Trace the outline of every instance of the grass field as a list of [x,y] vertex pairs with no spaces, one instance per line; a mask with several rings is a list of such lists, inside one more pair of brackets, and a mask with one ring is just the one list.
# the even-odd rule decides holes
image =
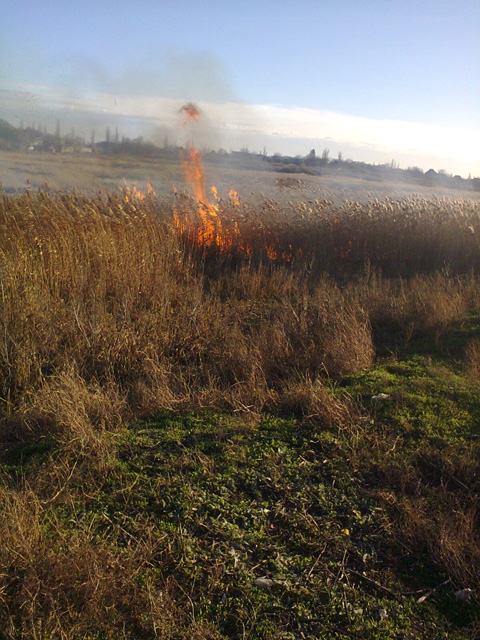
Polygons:
[[206,244],[198,232],[198,205],[187,195],[148,195],[117,189],[107,192],[42,192],[0,196],[0,511],[0,638],[21,638],[251,638],[427,638],[480,638],[479,452],[480,300],[480,203],[466,199],[426,198],[416,195],[347,201],[334,197],[283,197],[280,203],[267,194],[235,203],[223,196],[217,204],[222,233]]
[[[77,153],[62,153],[56,154],[1,151],[0,156],[0,187],[10,193],[22,192],[27,188],[45,190],[45,184],[52,191],[78,190],[93,195],[96,190],[118,191],[119,186],[136,184],[139,189],[143,189],[149,180],[160,197],[171,196],[174,185],[180,191],[186,190],[190,193],[180,162],[169,159]],[[273,171],[233,168],[227,163],[206,164],[207,186],[216,185],[220,193],[225,194],[232,188],[236,189],[245,200],[257,201],[261,193],[277,202],[298,201],[303,202],[316,199],[366,201],[370,199],[417,194],[427,198],[439,197],[456,198],[480,198],[479,192],[466,192],[438,187],[425,187],[401,182],[387,183],[341,175],[323,175],[319,177],[303,174],[291,176]]]

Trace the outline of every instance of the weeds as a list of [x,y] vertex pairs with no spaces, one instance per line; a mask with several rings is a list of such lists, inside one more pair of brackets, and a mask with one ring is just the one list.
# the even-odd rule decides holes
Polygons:
[[[2,448],[0,587],[2,633],[9,638],[186,638],[342,637],[346,632],[360,638],[431,637],[474,637],[477,595],[470,604],[455,602],[452,589],[479,591],[477,404],[474,387],[478,377],[478,202],[410,199],[338,204],[324,200],[280,207],[267,198],[256,204],[218,203],[224,216],[237,217],[238,243],[201,246],[190,229],[179,232],[173,223],[173,207],[187,216],[197,205],[183,196],[174,203],[131,192],[95,196],[34,194],[0,198],[0,440]],[[426,597],[422,606],[406,595],[414,592]]]

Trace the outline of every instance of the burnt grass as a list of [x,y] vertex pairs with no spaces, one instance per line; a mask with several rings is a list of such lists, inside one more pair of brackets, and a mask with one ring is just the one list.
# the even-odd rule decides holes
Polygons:
[[[478,284],[479,206],[469,201],[407,199],[338,204],[323,202],[280,208],[268,200],[236,210],[225,204],[225,215],[235,215],[249,252],[196,246],[192,234],[174,235],[171,206],[194,207],[188,199],[174,205],[150,197],[130,200],[114,195],[41,194],[1,199],[0,382],[0,481],[0,638],[252,638],[479,639],[480,539],[479,528],[480,454],[480,330]],[[274,240],[278,259],[268,258]]]

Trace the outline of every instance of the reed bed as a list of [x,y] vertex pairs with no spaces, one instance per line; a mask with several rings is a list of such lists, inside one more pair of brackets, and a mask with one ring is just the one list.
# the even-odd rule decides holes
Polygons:
[[326,201],[279,210],[271,201],[241,207],[225,206],[222,214],[227,221],[235,215],[240,240],[226,251],[219,243],[204,248],[190,232],[179,234],[172,224],[174,207],[195,207],[193,201],[170,202],[108,194],[90,198],[75,194],[57,196],[41,193],[12,198],[3,196],[0,202],[1,247],[0,392],[5,412],[13,412],[29,404],[31,397],[54,377],[73,369],[87,384],[116,385],[132,407],[151,402],[163,406],[194,403],[204,406],[239,395],[238,402],[257,408],[274,401],[284,382],[294,375],[315,378],[324,374],[337,377],[371,365],[374,355],[371,327],[388,326],[407,331],[444,326],[476,304],[476,276],[479,266],[480,205],[476,202],[408,199],[395,202],[346,203],[339,208]]

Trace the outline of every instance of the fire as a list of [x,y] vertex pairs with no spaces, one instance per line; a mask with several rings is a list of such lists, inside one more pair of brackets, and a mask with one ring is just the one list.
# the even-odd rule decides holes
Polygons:
[[[205,173],[200,150],[188,138],[186,146],[186,150],[182,152],[181,161],[186,180],[192,187],[196,204],[196,215],[192,215],[191,209],[185,205],[185,199],[179,198],[174,213],[174,223],[178,233],[194,246],[201,248],[213,248],[221,253],[225,253],[233,249],[237,252],[249,257],[253,252],[253,246],[247,239],[242,237],[238,223],[225,213],[230,208],[240,206],[240,195],[233,187],[228,193],[228,200],[224,202],[215,186],[209,187],[215,203],[210,202],[207,193]],[[293,262],[294,258],[293,251],[282,249],[270,241],[263,244],[263,250],[271,261]],[[177,112],[185,117],[181,126],[186,129],[189,124],[198,122],[202,114],[199,108],[194,103],[187,103]],[[176,187],[173,192],[177,195]]]
[[[212,185],[210,189],[215,200],[215,204],[210,202],[207,195],[205,173],[200,150],[194,146],[188,139],[186,152],[181,159],[183,168],[187,182],[192,186],[197,204],[198,221],[182,220],[179,212],[175,211],[175,223],[178,230],[191,232],[192,225],[197,228],[197,241],[204,246],[215,246],[223,250],[228,250],[233,245],[234,237],[240,234],[237,225],[232,228],[225,228],[219,216],[221,200],[216,187]],[[183,124],[184,129],[191,122],[197,122],[201,115],[199,108],[194,103],[187,103],[178,111],[185,116]]]
[[201,224],[198,229],[198,238],[202,243],[208,246],[215,244],[216,237],[221,233],[221,223],[218,217],[218,207],[210,203],[207,197],[206,191],[204,170],[200,151],[195,147],[190,144],[187,148],[187,156],[182,159],[182,166],[187,180],[192,186],[197,204],[197,211]]
[[183,125],[185,128],[189,121],[196,121],[201,116],[201,112],[197,106],[194,103],[190,102],[184,105],[179,109],[179,113],[185,113],[186,118]]
[[[222,199],[216,186],[211,186],[207,191],[205,173],[200,150],[188,138],[185,149],[181,154],[181,162],[186,180],[192,187],[197,208],[193,212],[187,195],[178,195],[177,187],[173,186],[173,192],[176,198],[176,205],[174,209],[174,223],[177,233],[192,247],[207,249],[212,248],[221,255],[231,251],[238,255],[252,256],[256,250],[265,255],[273,262],[292,263],[300,254],[300,250],[295,251],[290,244],[287,248],[279,246],[279,242],[267,228],[267,236],[260,222],[254,233],[246,227],[243,236],[237,220],[232,219],[232,208],[240,206],[240,194],[232,187],[228,192],[228,199]],[[136,205],[151,202],[150,197],[157,197],[154,189],[149,180],[146,184],[146,191],[141,191],[134,185],[130,187],[125,180],[121,189],[125,203]],[[185,129],[188,124],[198,122],[203,112],[193,103],[187,103],[178,111],[185,117],[182,124]],[[209,196],[213,198],[213,202],[209,200]]]
[[125,182],[125,186],[123,190],[125,202],[133,202],[137,201],[144,202],[148,196],[155,196],[156,194],[154,189],[150,182],[151,181],[147,181],[147,193],[138,190],[136,186],[130,187]]
[[235,189],[231,188],[229,192],[229,197],[231,204],[235,206],[239,206],[240,204],[240,198],[238,193]]

